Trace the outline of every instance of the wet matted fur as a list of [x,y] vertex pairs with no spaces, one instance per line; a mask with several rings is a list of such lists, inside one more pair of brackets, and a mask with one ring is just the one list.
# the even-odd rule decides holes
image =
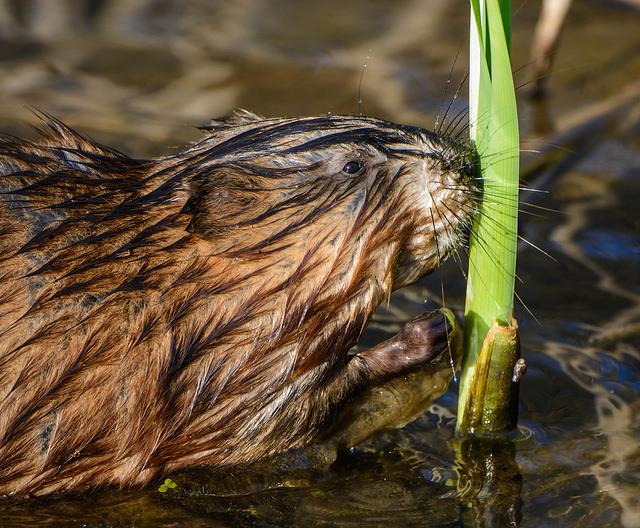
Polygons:
[[367,381],[367,365],[348,360],[347,351],[357,340],[378,304],[399,288],[435,269],[456,245],[473,205],[465,147],[424,130],[364,117],[331,116],[296,119],[262,119],[243,111],[204,128],[205,138],[176,155],[149,161],[136,160],[101,146],[49,117],[39,143],[5,136],[0,142],[0,493],[43,493],[110,485],[138,485],[176,469],[199,464],[236,464],[311,442],[322,432],[340,404]]

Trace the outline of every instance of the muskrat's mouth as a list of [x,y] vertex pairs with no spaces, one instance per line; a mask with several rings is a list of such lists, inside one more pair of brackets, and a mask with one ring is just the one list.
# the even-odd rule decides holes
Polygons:
[[473,217],[477,214],[480,196],[479,191],[473,186],[459,179],[453,181],[451,176],[447,174],[445,181],[439,185],[437,192],[430,192],[432,201],[429,213],[429,220],[433,231],[436,250],[439,255],[438,260],[440,264],[450,255],[457,252],[460,247],[468,247],[472,226]]
[[475,175],[479,173],[478,166],[479,162],[475,150],[470,144],[462,143],[456,143],[453,149],[457,152],[450,161],[445,162],[444,167],[453,177],[456,183],[444,186],[451,194],[445,197],[441,206],[457,220],[454,231],[457,244],[468,248],[474,218],[478,213],[482,195],[482,180]]

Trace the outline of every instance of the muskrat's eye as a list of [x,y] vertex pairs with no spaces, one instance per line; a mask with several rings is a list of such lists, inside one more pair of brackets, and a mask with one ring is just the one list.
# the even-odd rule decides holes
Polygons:
[[347,173],[348,174],[355,174],[361,170],[363,166],[361,162],[357,161],[348,161],[343,168],[343,172]]

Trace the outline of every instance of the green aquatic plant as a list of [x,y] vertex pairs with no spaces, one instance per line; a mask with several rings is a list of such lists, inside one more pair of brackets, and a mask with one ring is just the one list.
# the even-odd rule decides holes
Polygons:
[[513,318],[513,310],[517,241],[519,170],[519,134],[516,101],[510,60],[511,0],[471,0],[469,93],[470,97],[470,139],[475,144],[483,198],[473,222],[470,240],[469,267],[465,313],[465,334],[457,427],[458,433],[493,434],[509,428],[512,422],[514,390],[511,373],[518,358],[517,327]]
[[169,489],[174,489],[178,486],[177,485],[174,481],[170,480],[172,479],[166,478],[163,483],[159,486],[158,491],[162,493],[166,493]]

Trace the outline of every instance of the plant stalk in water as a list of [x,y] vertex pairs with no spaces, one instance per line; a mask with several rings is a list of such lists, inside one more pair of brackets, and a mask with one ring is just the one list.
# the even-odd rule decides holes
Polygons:
[[516,262],[519,173],[519,136],[516,101],[510,60],[511,0],[471,0],[470,39],[470,137],[475,146],[483,197],[472,227],[465,318],[465,350],[462,367],[457,429],[460,434],[472,433],[481,436],[492,436],[515,426],[514,403],[517,399],[517,382],[512,381],[512,373],[518,358],[517,326],[513,318],[513,306]]

